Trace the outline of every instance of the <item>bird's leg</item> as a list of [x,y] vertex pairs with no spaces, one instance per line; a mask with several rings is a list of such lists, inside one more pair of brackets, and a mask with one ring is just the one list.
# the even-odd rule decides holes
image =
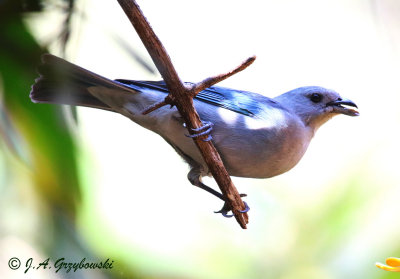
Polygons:
[[[222,194],[201,182],[200,173],[199,169],[195,168],[192,168],[188,174],[188,178],[192,185],[196,186],[210,193],[224,201],[224,204],[220,211],[215,211],[215,213],[220,213],[225,217],[229,218],[235,215],[227,213],[231,211],[231,207]],[[249,211],[249,207],[246,202],[244,202],[245,206],[245,209],[241,211],[240,212],[244,213]],[[240,197],[244,197],[248,195],[245,194],[240,194]]]
[[192,133],[193,132],[195,133],[191,135],[184,135],[191,138],[196,138],[207,135],[209,136],[205,139],[202,140],[204,141],[208,141],[212,140],[212,136],[210,134],[211,130],[212,132],[213,123],[208,121],[203,121],[204,125],[200,127],[195,129],[191,129]]
[[[225,217],[229,218],[235,215],[231,214],[228,214],[229,211],[231,211],[231,208],[229,204],[225,201],[223,207],[218,211],[213,212],[216,213],[220,213]],[[250,208],[246,202],[244,200],[243,202],[245,206],[245,208],[244,210],[240,210],[241,213],[245,213],[249,211],[250,209]],[[240,197],[245,197],[248,195],[246,194],[240,194]]]

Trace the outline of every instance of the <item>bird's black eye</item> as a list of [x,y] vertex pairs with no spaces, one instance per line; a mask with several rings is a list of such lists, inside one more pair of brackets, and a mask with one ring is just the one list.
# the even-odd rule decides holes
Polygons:
[[313,93],[310,97],[311,101],[315,103],[319,103],[322,99],[322,95],[318,93]]

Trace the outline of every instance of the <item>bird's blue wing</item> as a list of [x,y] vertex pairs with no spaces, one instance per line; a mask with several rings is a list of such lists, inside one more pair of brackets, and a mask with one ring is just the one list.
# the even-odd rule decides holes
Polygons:
[[[266,109],[273,107],[283,109],[279,104],[270,98],[255,93],[216,86],[212,86],[198,93],[195,99],[215,106],[224,108],[244,115],[253,117],[259,115]],[[126,80],[118,79],[116,81],[135,90],[151,89],[166,93],[167,94],[169,92],[164,81],[146,81]]]

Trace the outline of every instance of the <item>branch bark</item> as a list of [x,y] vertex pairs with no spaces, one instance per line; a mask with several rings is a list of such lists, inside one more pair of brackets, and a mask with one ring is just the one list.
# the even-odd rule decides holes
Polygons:
[[[208,78],[194,85],[190,86],[185,85],[180,79],[172,63],[170,58],[162,44],[150,26],[137,4],[134,0],[117,0],[126,14],[142,41],[163,78],[167,86],[170,93],[163,102],[155,104],[142,112],[145,114],[155,110],[167,104],[172,104],[176,106],[180,114],[184,120],[190,134],[193,134],[192,129],[202,127],[202,123],[193,105],[193,98],[197,93],[238,72],[243,70],[255,60],[255,56],[248,59],[238,67],[227,73]],[[248,222],[248,214],[239,212],[245,209],[245,205],[240,196],[224,166],[219,154],[211,141],[203,141],[204,137],[193,138],[200,151],[209,169],[221,190],[222,193],[229,204],[236,219],[242,228],[245,229]]]

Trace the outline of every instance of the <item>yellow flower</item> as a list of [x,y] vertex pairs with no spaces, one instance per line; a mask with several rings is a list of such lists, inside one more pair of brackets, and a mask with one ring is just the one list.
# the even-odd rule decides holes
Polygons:
[[396,258],[392,257],[386,259],[386,265],[385,265],[381,263],[376,263],[376,266],[384,270],[389,271],[400,272],[400,258]]

